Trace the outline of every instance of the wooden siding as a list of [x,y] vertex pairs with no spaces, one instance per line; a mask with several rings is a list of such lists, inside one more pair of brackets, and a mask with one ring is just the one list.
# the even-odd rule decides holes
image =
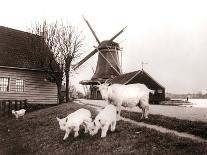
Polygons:
[[[0,92],[0,100],[22,100],[27,99],[28,103],[31,104],[57,104],[58,102],[57,87],[55,83],[52,83],[44,80],[45,78],[45,72],[16,69],[12,69],[0,68],[0,77],[5,77],[9,78],[9,91],[7,92]],[[16,79],[23,79],[24,81],[24,92],[16,92]]]

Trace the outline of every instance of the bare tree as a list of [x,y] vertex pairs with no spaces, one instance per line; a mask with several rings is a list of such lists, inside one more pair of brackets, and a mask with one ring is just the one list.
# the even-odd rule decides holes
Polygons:
[[57,38],[58,30],[58,24],[57,22],[49,24],[45,21],[42,23],[36,23],[30,30],[31,33],[36,34],[31,36],[29,42],[31,47],[34,52],[33,56],[35,56],[37,61],[48,75],[48,79],[56,83],[58,92],[59,103],[63,102],[62,101],[61,96],[61,87],[64,74],[63,63],[60,58],[59,53]]
[[64,26],[64,24],[62,23],[59,29],[58,37],[59,48],[60,54],[64,61],[64,70],[66,82],[66,102],[70,101],[69,100],[69,78],[71,73],[73,72],[72,67],[73,64],[72,63],[76,61],[80,56],[81,54],[80,50],[83,44],[83,39],[82,34],[81,32],[77,32],[79,31],[73,27],[69,25]]
[[[33,48],[37,51],[35,55],[37,56],[40,64],[45,67],[47,72],[50,77],[56,83],[58,90],[59,101],[60,101],[61,93],[61,87],[64,75],[65,73],[66,85],[66,102],[69,102],[69,79],[70,75],[73,71],[71,66],[81,54],[80,49],[83,44],[83,39],[81,35],[81,32],[79,32],[73,27],[69,25],[64,25],[63,23],[59,24],[58,22],[48,24],[45,20],[42,24],[37,23],[36,22],[35,27],[33,27],[31,31],[32,33],[38,35],[32,39]],[[38,46],[36,45],[41,44]]]

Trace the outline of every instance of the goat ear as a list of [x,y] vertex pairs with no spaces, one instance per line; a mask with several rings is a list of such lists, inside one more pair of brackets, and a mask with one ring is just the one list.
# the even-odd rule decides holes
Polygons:
[[60,120],[57,116],[56,118],[59,123]]
[[100,85],[101,85],[101,82],[99,81],[96,82]]

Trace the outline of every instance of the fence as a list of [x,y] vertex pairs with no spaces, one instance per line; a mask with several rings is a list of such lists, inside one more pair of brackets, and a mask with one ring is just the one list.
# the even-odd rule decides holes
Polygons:
[[27,109],[28,105],[27,100],[0,100],[0,116],[6,116],[10,117],[12,115],[11,111],[13,110],[17,110],[22,109],[22,108]]

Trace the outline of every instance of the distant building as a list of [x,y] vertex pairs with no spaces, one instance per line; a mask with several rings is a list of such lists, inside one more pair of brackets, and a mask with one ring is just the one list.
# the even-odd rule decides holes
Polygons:
[[47,69],[39,62],[39,58],[35,52],[28,43],[31,37],[35,36],[32,34],[17,30],[1,26],[0,27],[0,100],[6,100],[11,99],[15,100],[20,99],[18,100],[23,100],[27,99],[28,103],[35,104],[57,104],[58,102],[57,87],[55,83],[50,82],[47,75],[45,71]]
[[[69,90],[69,96],[70,100],[76,99],[79,98],[83,98],[84,96],[81,92],[77,91],[75,87],[72,85],[70,85]],[[61,86],[61,97],[62,101],[66,102],[66,88],[65,84]]]

